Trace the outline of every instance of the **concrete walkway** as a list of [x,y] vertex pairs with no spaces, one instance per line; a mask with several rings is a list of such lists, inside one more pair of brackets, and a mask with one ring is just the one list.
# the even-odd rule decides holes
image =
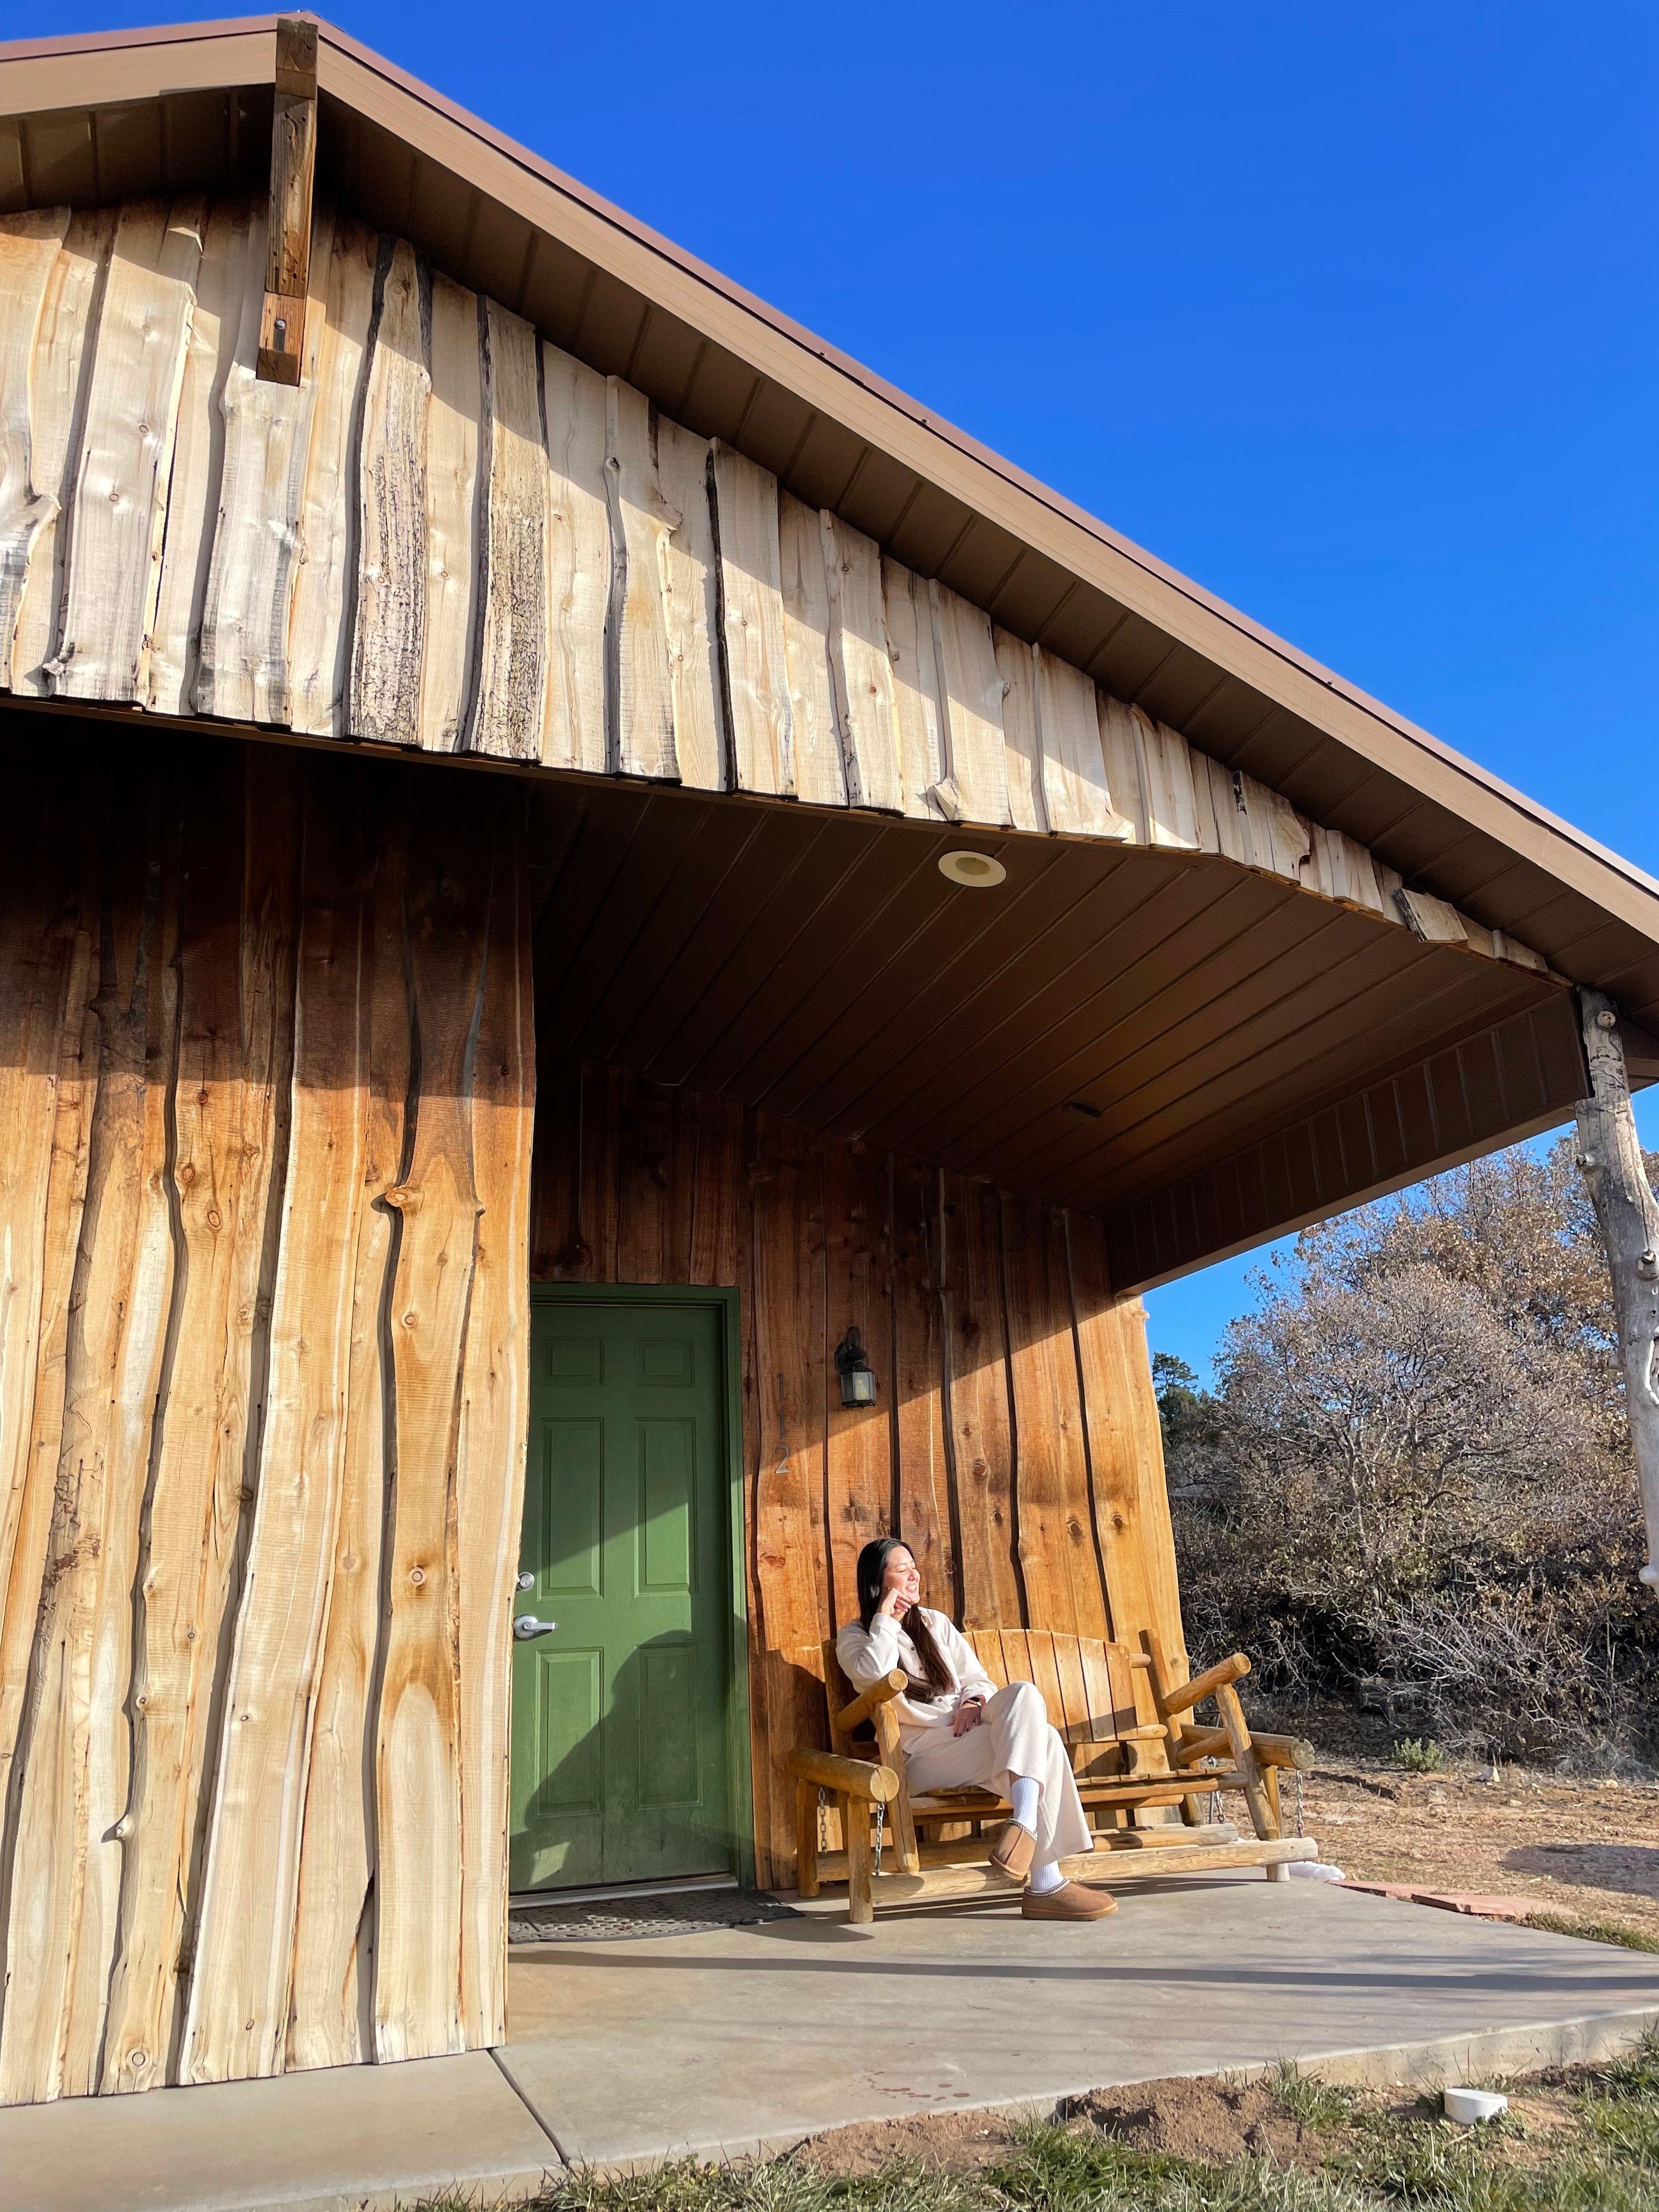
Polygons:
[[1218,1875],[1207,1881],[1121,1887],[1117,1917],[1082,1930],[1022,1923],[1010,1905],[887,1917],[860,1931],[830,1913],[712,1935],[514,1950],[511,1979],[512,2041],[500,2053],[0,2112],[0,2212],[356,2211],[458,2184],[484,2202],[526,2196],[564,2161],[617,2166],[683,2151],[746,2153],[848,2123],[954,2108],[1048,2110],[1076,2092],[1170,2075],[1250,2069],[1292,2057],[1336,2080],[1439,2081],[1607,2053],[1659,2019],[1659,1959],[1310,1884]]

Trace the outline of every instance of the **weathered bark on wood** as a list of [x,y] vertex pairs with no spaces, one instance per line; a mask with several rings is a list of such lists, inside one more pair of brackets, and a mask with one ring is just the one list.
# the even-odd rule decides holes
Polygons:
[[348,726],[356,737],[409,746],[418,743],[421,681],[427,630],[428,426],[431,392],[429,304],[422,301],[420,273],[413,250],[399,240],[382,264],[362,427],[359,476],[358,614]]
[[1593,1201],[1610,1268],[1632,1442],[1647,1526],[1649,1559],[1641,1571],[1641,1581],[1659,1590],[1659,1376],[1656,1376],[1656,1351],[1659,1345],[1659,1205],[1648,1182],[1631,1103],[1628,1079],[1614,1010],[1605,994],[1587,989],[1580,994],[1582,1021],[1593,1096],[1578,1103],[1579,1163]]
[[268,262],[257,366],[258,379],[291,386],[299,385],[305,345],[318,110],[318,28],[313,21],[295,17],[278,18],[270,167]]

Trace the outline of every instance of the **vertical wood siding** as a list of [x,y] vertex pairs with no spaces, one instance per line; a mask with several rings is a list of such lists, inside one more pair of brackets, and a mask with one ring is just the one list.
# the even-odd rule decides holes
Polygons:
[[1405,886],[1352,838],[1303,819],[1281,795],[1216,763],[1077,669],[994,627],[984,611],[894,560],[830,511],[809,509],[750,457],[677,424],[622,377],[599,375],[501,306],[437,272],[411,245],[322,206],[316,213],[301,385],[262,385],[254,375],[265,268],[264,209],[251,201],[179,197],[83,216],[57,208],[0,217],[0,690],[228,720],[419,750],[476,752],[544,769],[622,775],[1036,836],[1062,834],[1218,854],[1476,955],[1540,969],[1539,955]]
[[[823,1695],[802,1653],[855,1612],[853,1562],[871,1535],[899,1533],[917,1555],[930,1599],[975,1626],[1047,1627],[1133,1640],[1149,1626],[1185,1666],[1159,1432],[1139,1301],[1112,1301],[1097,1224],[811,1133],[786,1119],[550,1052],[539,1068],[530,1268],[540,1281],[738,1286],[742,1298],[744,1500],[756,1832],[760,1880],[787,1882],[793,1869],[793,1792],[780,1784],[781,1759],[793,1744],[823,1735]],[[859,1326],[880,1381],[875,1408],[842,1409],[832,1351],[850,1325]]]
[[478,2047],[504,2026],[507,1629],[526,1446],[530,1136],[534,1078],[521,801],[494,781],[457,791],[395,767],[180,741],[9,773],[0,889],[0,2102],[18,2102]]

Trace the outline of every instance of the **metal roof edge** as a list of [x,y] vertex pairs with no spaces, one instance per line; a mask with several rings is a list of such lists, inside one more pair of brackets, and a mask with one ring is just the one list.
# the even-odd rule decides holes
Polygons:
[[[605,236],[617,249],[611,273],[655,297],[646,279],[652,264],[678,279],[681,296],[657,302],[833,416],[835,387],[851,396],[860,419],[847,425],[1089,583],[1385,772],[1453,811],[1659,945],[1659,880],[1231,605],[827,342],[313,11],[296,10],[318,22],[323,88],[358,107],[371,78],[394,113],[374,118],[408,138],[428,116],[447,143],[422,149],[452,167],[469,140],[485,155],[487,169],[503,164],[568,205],[590,235],[574,245],[589,252]],[[200,42],[233,43],[276,33],[276,15],[0,44],[0,112],[9,112],[6,78],[10,65],[114,52],[160,53]],[[469,183],[498,198],[505,179],[466,164]],[[173,88],[142,75],[124,98],[145,99]],[[538,225],[545,211],[515,204],[515,212]],[[696,315],[696,295],[706,296],[713,314]],[[240,70],[226,84],[249,81]]]

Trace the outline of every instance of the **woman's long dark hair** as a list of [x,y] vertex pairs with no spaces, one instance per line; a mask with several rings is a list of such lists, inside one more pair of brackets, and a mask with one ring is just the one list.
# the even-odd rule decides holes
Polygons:
[[[908,1676],[908,1695],[920,1702],[938,1702],[953,1694],[957,1686],[951,1668],[943,1656],[919,1604],[909,1608],[900,1624],[911,1641],[923,1670],[922,1677]],[[899,1538],[884,1536],[868,1542],[860,1553],[856,1565],[856,1581],[861,1626],[867,1631],[881,1604],[886,1565],[894,1550],[907,1547]]]

